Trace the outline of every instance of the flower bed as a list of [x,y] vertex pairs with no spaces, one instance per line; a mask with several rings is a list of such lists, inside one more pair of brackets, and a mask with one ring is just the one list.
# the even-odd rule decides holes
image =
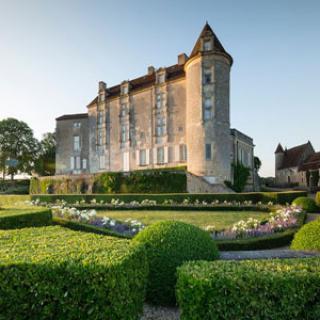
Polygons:
[[145,294],[146,277],[148,273],[148,267],[144,247],[132,244],[126,240],[120,240],[113,237],[100,236],[93,234],[72,231],[58,226],[28,228],[18,230],[0,231],[0,307],[0,319],[9,319],[115,319],[120,320],[137,319],[141,313]]

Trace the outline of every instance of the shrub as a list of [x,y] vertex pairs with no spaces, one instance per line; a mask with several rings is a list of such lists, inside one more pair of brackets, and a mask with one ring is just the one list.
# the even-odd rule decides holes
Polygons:
[[31,199],[29,195],[0,195],[0,205],[9,205],[14,204],[19,202],[28,201]]
[[133,246],[126,240],[121,240],[110,237],[72,231],[58,226],[40,228],[29,228],[21,230],[0,231],[0,319],[7,319],[127,319],[137,319],[142,309],[144,299],[146,276],[148,272],[146,256],[143,246]]
[[163,221],[152,225],[141,232],[133,239],[133,243],[141,243],[145,245],[150,269],[147,290],[147,299],[151,302],[158,304],[170,305],[175,303],[176,268],[181,265],[186,261],[191,260],[212,260],[218,257],[218,251],[214,242],[210,237],[208,233],[192,225],[180,222],[168,221]]
[[29,227],[33,227],[46,226],[52,224],[52,215],[50,209],[42,208],[31,208],[27,209],[5,209],[0,211],[0,229],[15,229]]
[[316,197],[316,203],[320,208],[320,192],[317,192]]
[[320,219],[318,219],[309,223],[308,223],[301,228],[296,234],[292,242],[291,247],[292,249],[299,250],[320,251]]
[[319,210],[320,210],[317,205],[315,201],[315,200],[312,199],[307,197],[297,197],[292,203],[292,204],[300,207],[307,212],[315,212]]
[[230,320],[261,319],[289,319],[293,320],[308,319],[319,320],[320,294],[320,259],[266,260],[258,260],[235,262],[228,261],[208,262],[189,262],[178,269],[177,298],[181,312],[181,319],[196,320],[205,319],[209,320],[220,319]]

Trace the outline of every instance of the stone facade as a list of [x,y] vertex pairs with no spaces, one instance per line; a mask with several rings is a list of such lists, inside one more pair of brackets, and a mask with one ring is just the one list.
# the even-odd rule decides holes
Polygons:
[[[149,66],[147,75],[136,79],[123,82],[119,85],[108,88],[104,82],[99,82],[98,95],[88,106],[88,112],[84,114],[68,115],[57,118],[57,138],[56,175],[65,174],[93,173],[109,171],[119,171],[128,172],[134,170],[186,166],[191,174],[199,177],[212,185],[223,185],[223,181],[232,179],[231,162],[241,160],[253,170],[253,151],[254,147],[252,139],[234,129],[230,130],[230,108],[229,104],[230,84],[230,69],[233,62],[232,58],[224,49],[219,40],[207,23],[199,37],[189,57],[185,54],[178,55],[178,63],[170,67],[157,69]],[[78,151],[78,139],[81,145]],[[249,182],[253,189],[254,182]]]
[[319,180],[315,182],[313,176],[320,176],[320,152],[316,153],[310,141],[305,144],[288,149],[284,149],[280,143],[275,152],[275,181],[278,186],[297,186],[307,188],[315,188],[320,187],[320,182]]

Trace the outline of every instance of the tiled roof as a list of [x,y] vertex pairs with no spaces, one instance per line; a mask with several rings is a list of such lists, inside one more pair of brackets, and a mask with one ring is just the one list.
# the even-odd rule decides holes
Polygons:
[[233,60],[230,54],[227,53],[223,46],[214,32],[208,23],[206,23],[196,42],[196,43],[190,55],[190,59],[191,58],[198,54],[201,50],[201,39],[209,35],[213,36],[213,50],[215,53],[219,53],[224,55],[227,56],[230,61],[231,65],[233,62]]
[[[130,93],[135,91],[136,90],[140,90],[145,88],[150,87],[155,84],[156,80],[156,76],[155,73],[151,73],[153,74],[148,74],[138,78],[129,81]],[[165,68],[166,74],[166,80],[173,80],[184,77],[185,75],[184,69],[184,65],[183,65],[176,64],[169,67]],[[106,91],[107,93],[107,99],[112,97],[116,97],[120,95],[121,85],[120,87],[120,84],[109,88],[108,87]],[[91,102],[90,102],[88,106],[89,106],[96,103],[97,101],[97,97]]]
[[56,117],[56,121],[65,120],[72,120],[87,118],[88,116],[88,114],[86,113],[82,113],[78,114],[71,114],[63,115],[57,118]]
[[302,164],[304,152],[306,151],[308,146],[309,146],[310,142],[308,142],[308,143],[294,147],[293,148],[284,150],[284,156],[281,168],[278,169],[282,169],[295,167],[297,167]]
[[299,171],[303,171],[312,170],[320,169],[320,151],[309,156],[304,163],[300,166]]

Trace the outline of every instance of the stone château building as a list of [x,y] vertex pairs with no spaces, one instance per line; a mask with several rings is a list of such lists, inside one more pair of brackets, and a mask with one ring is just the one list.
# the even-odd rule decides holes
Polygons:
[[179,54],[177,64],[157,69],[149,65],[146,75],[108,88],[105,82],[99,82],[98,94],[87,107],[87,113],[66,115],[57,118],[57,130],[56,175],[94,173],[109,171],[119,171],[128,172],[134,170],[186,166],[189,173],[189,191],[214,191],[224,190],[224,180],[232,180],[232,162],[238,160],[250,168],[252,173],[250,183],[253,188],[254,148],[253,139],[235,129],[230,129],[230,108],[229,104],[230,86],[230,71],[233,61],[232,57],[226,51],[210,26],[206,23],[189,57],[185,53]]
[[315,152],[315,151],[310,141],[306,143],[289,149],[285,148],[279,143],[275,151],[275,174],[276,184],[279,186],[289,186],[294,185],[302,187],[311,187],[311,188],[320,186],[320,182],[319,178],[320,172],[320,152]]

